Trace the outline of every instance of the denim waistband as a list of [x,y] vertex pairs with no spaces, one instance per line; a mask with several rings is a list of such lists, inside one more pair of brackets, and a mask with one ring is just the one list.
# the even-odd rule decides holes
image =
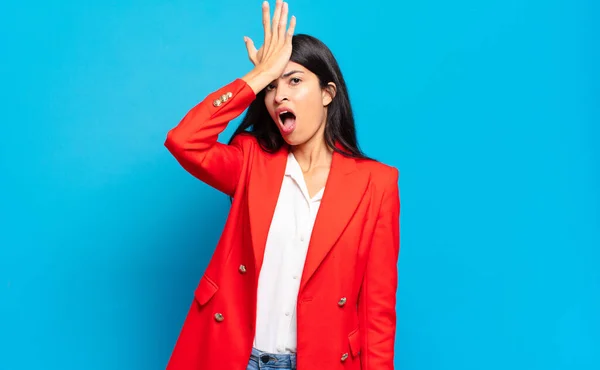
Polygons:
[[257,362],[259,369],[275,369],[279,368],[295,370],[296,368],[296,354],[274,354],[262,351],[255,348],[252,348],[251,358]]

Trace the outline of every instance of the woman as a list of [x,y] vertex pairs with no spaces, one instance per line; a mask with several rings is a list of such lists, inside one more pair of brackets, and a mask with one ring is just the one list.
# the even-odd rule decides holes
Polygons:
[[[345,84],[337,63],[327,47],[314,38],[304,35],[293,36],[296,20],[292,16],[287,32],[288,4],[277,0],[271,23],[268,3],[263,3],[264,45],[257,51],[250,38],[245,38],[250,60],[255,64],[251,72],[210,94],[196,106],[168,133],[165,145],[185,169],[199,179],[232,197],[230,214],[213,256],[195,291],[195,296],[168,364],[168,370],[253,369],[392,369],[396,320],[395,310],[399,245],[399,211],[398,170],[363,156],[358,148],[351,109]],[[231,120],[247,110],[247,114],[229,144],[218,143],[217,138]]]

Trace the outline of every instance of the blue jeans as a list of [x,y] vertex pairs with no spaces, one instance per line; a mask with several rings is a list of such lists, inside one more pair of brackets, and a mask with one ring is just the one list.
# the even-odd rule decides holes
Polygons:
[[253,347],[247,370],[268,370],[272,369],[283,370],[296,370],[296,354],[273,354],[261,351]]

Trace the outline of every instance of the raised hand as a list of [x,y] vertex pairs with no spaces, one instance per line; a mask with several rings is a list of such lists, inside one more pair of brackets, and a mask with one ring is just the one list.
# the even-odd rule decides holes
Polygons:
[[271,23],[269,3],[265,0],[262,5],[262,13],[264,33],[264,44],[257,50],[252,40],[248,37],[244,37],[248,53],[248,57],[255,67],[253,76],[259,74],[267,76],[272,79],[266,83],[279,77],[283,72],[291,56],[292,48],[292,39],[296,23],[296,19],[293,15],[290,20],[289,28],[286,29],[289,10],[288,3],[281,0],[276,0],[276,5]]

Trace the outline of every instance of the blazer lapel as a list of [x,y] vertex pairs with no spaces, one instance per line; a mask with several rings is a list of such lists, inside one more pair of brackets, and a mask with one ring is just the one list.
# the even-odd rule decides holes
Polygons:
[[284,144],[281,149],[274,154],[266,155],[254,154],[258,159],[251,169],[251,179],[248,183],[248,193],[249,223],[257,277],[262,265],[266,243],[270,226],[277,203],[285,172],[289,147]]
[[[312,232],[302,276],[300,290],[305,286],[335,243],[354,213],[363,197],[369,181],[369,175],[357,170],[355,159],[334,152],[331,166],[321,203]],[[261,269],[269,230],[277,203],[285,172],[289,147],[284,145],[279,151],[271,155],[257,155],[258,159],[251,170],[251,179],[248,183],[249,224],[257,276]]]
[[334,151],[331,167],[321,203],[312,232],[300,286],[300,290],[302,290],[337,240],[357,208],[366,190],[369,180],[368,174],[357,170],[356,161],[352,158],[346,157]]

